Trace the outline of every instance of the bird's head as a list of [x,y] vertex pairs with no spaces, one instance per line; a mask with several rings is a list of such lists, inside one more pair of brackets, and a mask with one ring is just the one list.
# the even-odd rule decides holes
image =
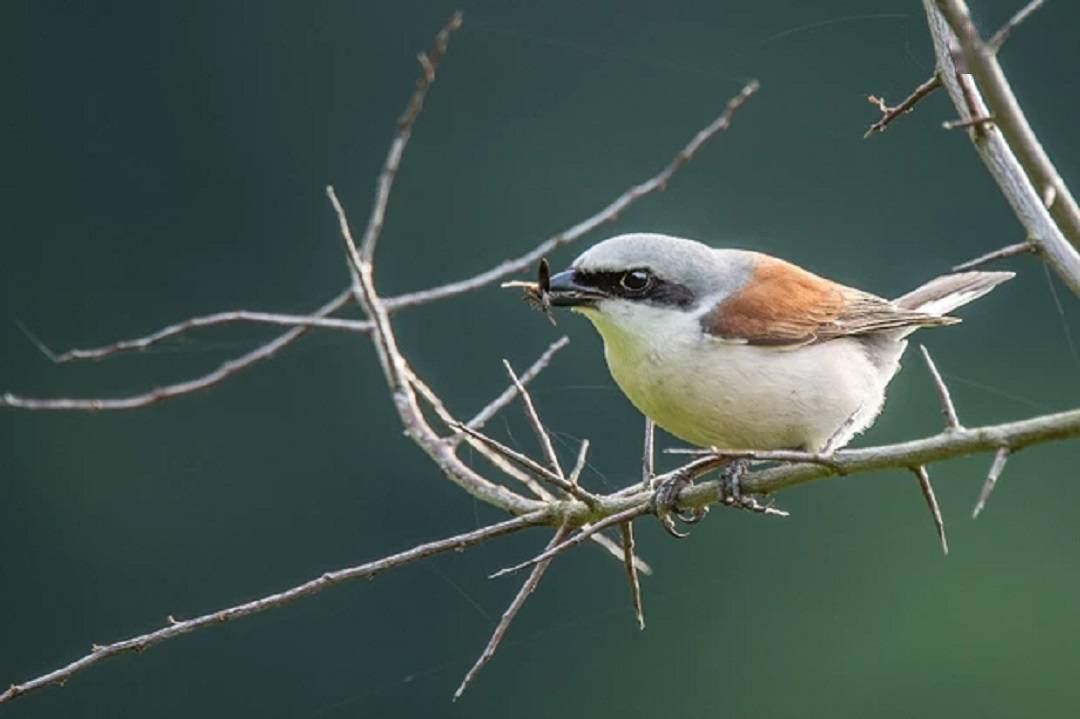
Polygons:
[[753,271],[744,253],[714,249],[698,242],[659,234],[637,233],[617,236],[600,242],[579,256],[567,270],[551,276],[548,296],[553,307],[568,307],[587,316],[606,337],[610,331],[633,334],[661,330],[667,325],[684,325],[687,320],[694,320],[745,283]]

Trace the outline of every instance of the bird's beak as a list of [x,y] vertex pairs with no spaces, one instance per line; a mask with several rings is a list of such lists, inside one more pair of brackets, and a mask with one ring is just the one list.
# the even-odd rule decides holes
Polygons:
[[558,307],[570,307],[595,306],[596,302],[605,296],[595,288],[576,283],[573,270],[567,270],[551,276],[547,290],[551,305]]

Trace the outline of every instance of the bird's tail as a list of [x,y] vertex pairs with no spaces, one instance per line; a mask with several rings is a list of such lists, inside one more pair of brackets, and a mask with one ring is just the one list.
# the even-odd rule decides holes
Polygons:
[[998,285],[1014,277],[1014,272],[963,272],[939,277],[894,300],[895,305],[907,310],[942,316],[987,294]]

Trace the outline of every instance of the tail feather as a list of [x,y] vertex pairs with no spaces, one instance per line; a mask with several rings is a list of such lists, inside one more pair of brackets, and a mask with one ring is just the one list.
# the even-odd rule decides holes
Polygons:
[[998,285],[1014,277],[1014,272],[964,272],[938,277],[893,301],[895,305],[907,310],[942,316],[987,294]]

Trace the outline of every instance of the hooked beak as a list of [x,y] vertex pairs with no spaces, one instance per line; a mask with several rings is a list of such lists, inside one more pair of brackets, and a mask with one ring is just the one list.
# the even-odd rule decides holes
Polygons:
[[561,307],[591,307],[606,296],[595,288],[579,284],[574,280],[574,271],[568,270],[556,274],[550,277],[548,288],[548,295],[552,306]]

